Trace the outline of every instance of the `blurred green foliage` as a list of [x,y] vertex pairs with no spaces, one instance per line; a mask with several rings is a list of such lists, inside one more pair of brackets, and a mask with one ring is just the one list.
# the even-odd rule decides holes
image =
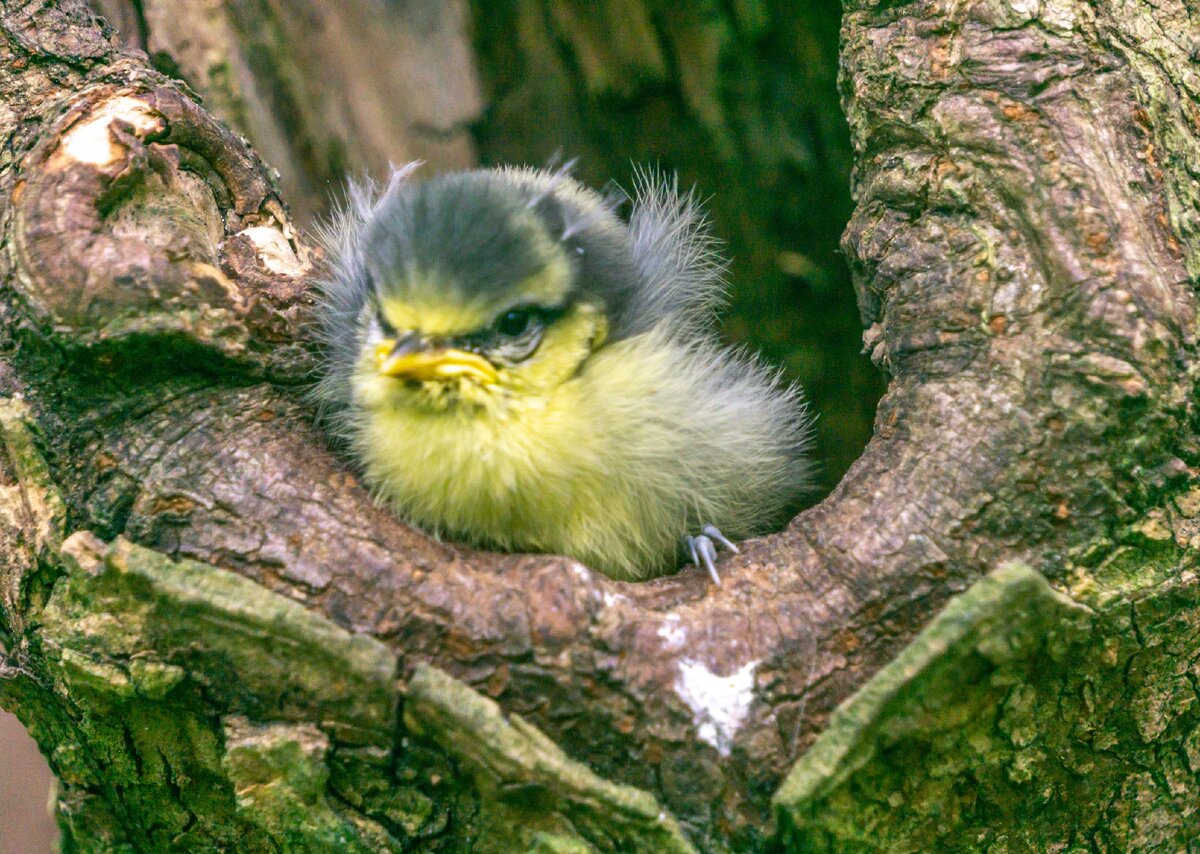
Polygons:
[[696,186],[733,261],[725,332],[731,340],[746,343],[783,368],[786,379],[800,381],[818,414],[816,455],[821,464],[823,487],[831,488],[867,442],[884,380],[861,352],[861,326],[849,274],[837,244],[850,212],[850,142],[837,91],[840,4],[834,0],[698,0],[682,4],[659,0],[478,0],[473,4],[476,47],[488,110],[474,132],[484,163],[545,163],[558,152],[579,158],[578,175],[596,187],[611,179],[628,188],[633,164],[653,164],[678,173],[682,186]]

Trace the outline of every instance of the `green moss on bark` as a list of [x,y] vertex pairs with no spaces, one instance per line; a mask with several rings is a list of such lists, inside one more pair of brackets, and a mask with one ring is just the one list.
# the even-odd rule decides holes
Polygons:
[[675,820],[649,793],[602,779],[581,763],[570,759],[553,741],[518,716],[505,716],[497,704],[436,669],[422,666],[410,681],[404,712],[405,721],[412,733],[432,739],[451,755],[479,793],[483,851],[563,851],[589,850],[589,845],[612,851],[694,852]]
[[1191,798],[1200,755],[1179,749],[1194,742],[1200,723],[1193,672],[1200,657],[1200,587],[1191,572],[1127,597],[1109,597],[1094,609],[1054,591],[1041,575],[1022,565],[1010,565],[983,579],[949,605],[909,647],[840,708],[813,747],[799,761],[775,797],[780,843],[790,851],[857,851],[1182,850],[1200,834],[1200,814]]
[[630,850],[693,851],[674,819],[646,792],[603,780],[565,754],[540,731],[515,717],[506,719],[495,703],[439,671],[421,667],[409,683],[405,714],[411,733],[394,749],[398,698],[393,655],[377,641],[347,632],[292,601],[231,573],[193,561],[177,561],[119,539],[109,546],[86,533],[67,538],[61,549],[65,572],[17,656],[26,666],[0,678],[0,701],[16,710],[45,749],[61,782],[59,809],[66,851],[270,850],[311,851],[459,850],[514,851]]

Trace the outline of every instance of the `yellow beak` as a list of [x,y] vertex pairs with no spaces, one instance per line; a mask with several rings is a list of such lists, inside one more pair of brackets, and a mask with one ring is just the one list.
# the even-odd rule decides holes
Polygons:
[[484,385],[494,384],[499,376],[495,367],[483,357],[463,350],[444,348],[395,353],[397,341],[386,340],[379,342],[375,349],[375,356],[378,372],[385,376],[424,381],[443,381],[466,376]]

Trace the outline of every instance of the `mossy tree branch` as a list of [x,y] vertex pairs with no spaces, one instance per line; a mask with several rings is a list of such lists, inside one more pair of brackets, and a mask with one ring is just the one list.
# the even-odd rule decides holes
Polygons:
[[[857,208],[846,237],[873,357],[892,377],[871,445],[830,497],[778,535],[749,543],[715,590],[695,571],[641,585],[614,583],[565,558],[481,554],[423,538],[375,507],[296,401],[311,360],[303,329],[314,262],[261,162],[178,85],[113,43],[80,1],[0,4],[0,160],[4,470],[0,697],[31,727],[63,783],[59,801],[68,848],[452,848],[751,849],[769,844],[772,795],[838,703],[863,687],[777,795],[778,838],[819,847],[1007,839],[1044,791],[1077,800],[1072,840],[1194,839],[1194,605],[1196,521],[1195,348],[1195,81],[1186,50],[1196,32],[1183,4],[1094,6],[1083,1],[849,4],[844,24],[843,83],[857,157]],[[1075,761],[1105,762],[1095,785],[1065,785]],[[1001,737],[963,718],[995,708]],[[895,657],[953,596],[975,585],[900,656]],[[1050,581],[1015,570],[978,581],[1014,557]]]

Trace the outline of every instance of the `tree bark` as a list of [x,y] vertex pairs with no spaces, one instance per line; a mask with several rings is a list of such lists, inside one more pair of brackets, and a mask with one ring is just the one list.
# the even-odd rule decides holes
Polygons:
[[380,3],[373,0],[240,0],[228,3],[211,0],[97,0],[92,4],[114,27],[123,46],[144,50],[157,69],[185,81],[202,96],[208,110],[250,139],[263,159],[278,171],[280,186],[297,221],[306,225],[328,210],[330,199],[344,184],[348,173],[386,174],[388,164],[422,160],[432,169],[462,169],[474,164],[476,153],[468,128],[482,113],[481,95],[467,33],[467,11],[457,0],[441,3],[415,2]]
[[566,558],[483,554],[425,539],[375,507],[297,401],[312,362],[304,327],[313,259],[258,158],[173,81],[115,45],[81,2],[8,2],[0,6],[0,194],[4,461],[0,699],[31,728],[61,781],[58,806],[67,849],[410,850],[751,850],[1090,845],[1100,850],[1184,846],[1197,836],[1196,546],[1200,514],[1195,417],[1197,79],[1188,53],[1197,29],[1183,2],[1089,4],[1080,0],[847,3],[841,78],[856,156],[854,216],[844,238],[873,358],[891,377],[870,445],[828,499],[726,564],[720,589],[693,570],[645,584],[615,583]]

